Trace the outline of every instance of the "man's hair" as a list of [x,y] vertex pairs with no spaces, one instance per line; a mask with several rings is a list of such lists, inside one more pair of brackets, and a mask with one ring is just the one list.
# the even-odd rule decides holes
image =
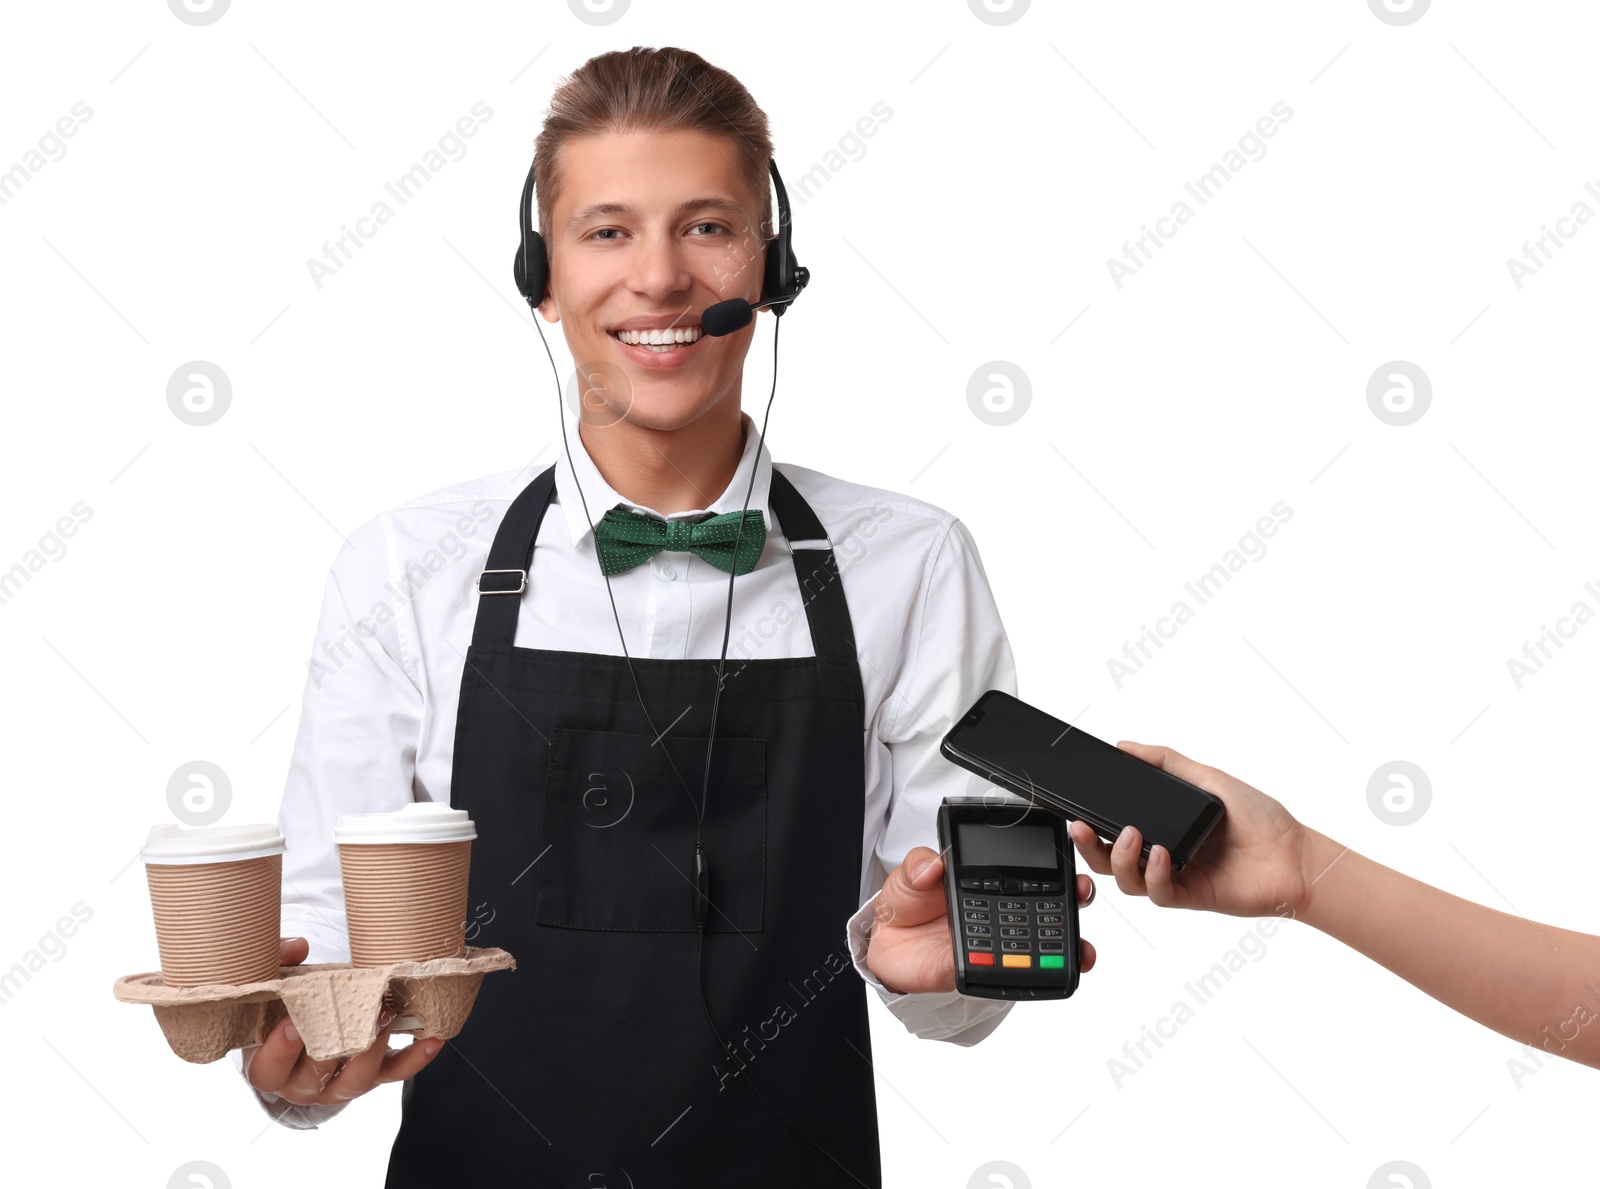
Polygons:
[[754,232],[763,243],[774,236],[768,173],[772,150],[767,117],[740,81],[692,52],[676,47],[635,47],[594,56],[561,82],[552,97],[542,130],[535,141],[534,170],[540,231],[549,242],[551,212],[561,192],[560,149],[569,139],[610,132],[697,130],[730,138],[736,148],[742,175],[758,197]]

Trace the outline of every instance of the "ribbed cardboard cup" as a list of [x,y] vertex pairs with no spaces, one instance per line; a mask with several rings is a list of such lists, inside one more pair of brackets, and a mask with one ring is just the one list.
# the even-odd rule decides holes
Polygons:
[[471,841],[476,836],[468,814],[441,804],[416,803],[394,813],[341,816],[335,834],[341,865],[352,965],[361,967],[466,956],[465,933]]
[[194,828],[155,826],[143,852],[164,984],[178,988],[211,984],[234,985],[277,978],[280,968],[279,922],[283,840],[272,825]]

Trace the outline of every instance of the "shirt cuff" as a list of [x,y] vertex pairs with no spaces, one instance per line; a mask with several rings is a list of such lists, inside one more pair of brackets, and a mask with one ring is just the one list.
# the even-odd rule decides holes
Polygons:
[[246,1049],[230,1050],[230,1057],[252,1093],[270,1118],[289,1128],[299,1130],[317,1129],[318,1125],[329,1120],[342,1111],[347,1104],[301,1105],[293,1103],[275,1094],[260,1090],[249,1084],[247,1076]]
[[866,967],[871,927],[875,917],[876,892],[850,919],[847,926],[847,939],[855,968],[863,980],[876,990],[883,1002],[911,1033],[923,1039],[945,1040],[963,1046],[975,1045],[995,1030],[1011,1008],[1011,1002],[964,996],[957,992],[897,993],[889,991]]

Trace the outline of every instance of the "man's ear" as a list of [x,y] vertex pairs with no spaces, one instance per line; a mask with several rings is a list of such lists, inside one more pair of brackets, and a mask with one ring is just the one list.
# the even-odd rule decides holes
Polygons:
[[543,298],[538,307],[539,313],[547,322],[556,323],[560,320],[559,305],[547,285]]

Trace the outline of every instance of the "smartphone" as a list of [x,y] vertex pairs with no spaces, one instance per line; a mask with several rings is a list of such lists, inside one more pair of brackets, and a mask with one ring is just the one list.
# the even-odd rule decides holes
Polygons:
[[944,737],[940,750],[946,758],[1003,788],[1089,824],[1101,838],[1112,842],[1129,823],[1140,831],[1144,859],[1157,843],[1170,853],[1174,871],[1183,869],[1225,813],[1220,799],[1002,691],[990,690],[983,694]]
[[938,840],[945,859],[945,884],[956,967],[957,990],[965,996],[1013,1000],[1061,999],[1071,996],[1078,984],[1080,970],[1075,867],[1062,816],[1027,804],[980,797],[946,797],[938,814]]

